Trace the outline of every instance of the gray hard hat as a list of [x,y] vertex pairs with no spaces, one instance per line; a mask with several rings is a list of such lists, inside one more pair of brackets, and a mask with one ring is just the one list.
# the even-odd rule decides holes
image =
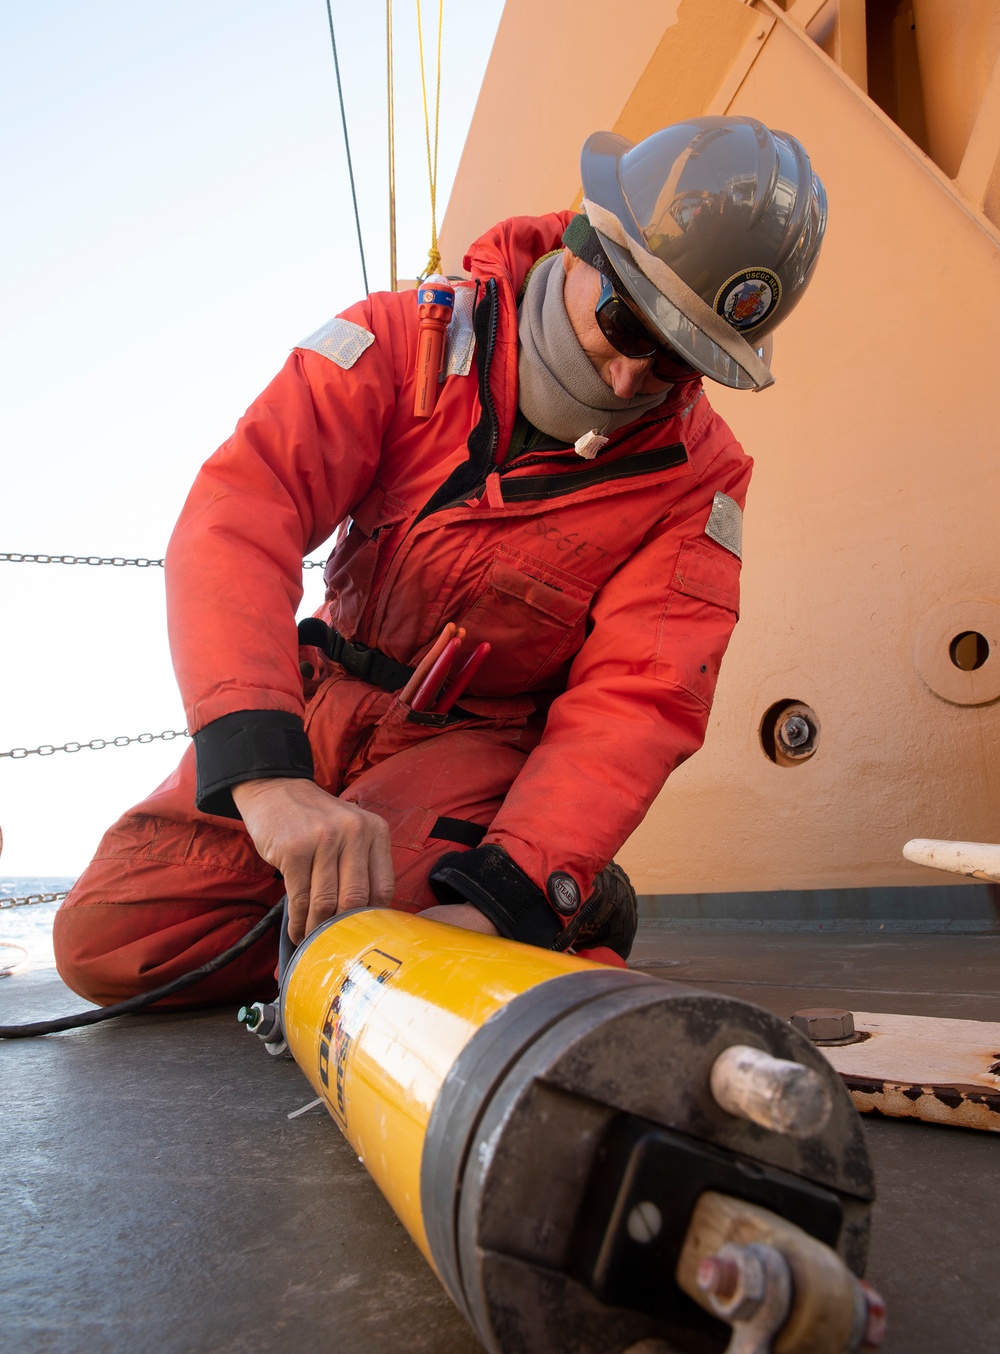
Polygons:
[[[772,131],[752,117],[697,117],[664,129],[636,144],[614,133],[598,132],[588,138],[581,155],[584,207],[620,283],[654,331],[706,376],[735,388],[759,388],[769,384],[770,332],[791,312],[811,278],[826,226],[826,194],[800,142],[788,133]],[[750,348],[732,340],[732,332],[742,336]]]

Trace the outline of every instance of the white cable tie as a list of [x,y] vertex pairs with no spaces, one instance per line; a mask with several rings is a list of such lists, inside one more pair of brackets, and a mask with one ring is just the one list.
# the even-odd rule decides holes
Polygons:
[[290,1120],[298,1117],[304,1114],[310,1110],[322,1104],[322,1098],[317,1098],[292,1112],[288,1113],[286,1117]]

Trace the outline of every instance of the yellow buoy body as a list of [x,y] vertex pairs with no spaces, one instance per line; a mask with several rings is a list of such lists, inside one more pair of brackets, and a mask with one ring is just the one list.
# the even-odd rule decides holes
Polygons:
[[466,1044],[489,1017],[529,988],[566,973],[602,968],[590,962],[389,910],[369,909],[342,916],[315,931],[297,953],[282,984],[282,1026],[292,1054],[430,1264],[435,1264],[427,1243],[420,1201],[420,1167],[428,1121],[445,1077]]
[[[720,1323],[683,1292],[674,1277],[695,1203],[707,1189],[802,1227],[835,1267],[863,1268],[872,1187],[861,1124],[845,1089],[821,1052],[787,1022],[728,996],[503,940],[391,910],[369,909],[339,916],[314,931],[293,955],[282,977],[278,1033],[431,1266],[490,1354],[530,1349],[540,1354],[617,1354],[651,1340],[679,1350],[719,1343]],[[712,1089],[712,1073],[724,1052],[746,1046],[825,1085],[824,1119],[797,1136],[766,1127],[727,1107]]]

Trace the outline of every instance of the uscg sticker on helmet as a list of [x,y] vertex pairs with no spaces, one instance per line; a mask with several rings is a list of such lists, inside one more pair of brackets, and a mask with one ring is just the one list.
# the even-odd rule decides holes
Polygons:
[[765,268],[754,268],[744,270],[730,277],[721,287],[715,298],[714,310],[739,331],[748,331],[760,324],[772,313],[780,300],[781,290],[780,280],[774,272]]

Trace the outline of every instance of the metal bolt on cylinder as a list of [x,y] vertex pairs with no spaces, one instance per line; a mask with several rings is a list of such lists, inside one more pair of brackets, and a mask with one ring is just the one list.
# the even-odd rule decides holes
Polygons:
[[799,1138],[809,1137],[821,1131],[829,1118],[833,1102],[828,1087],[817,1073],[799,1063],[775,1058],[762,1050],[745,1045],[734,1045],[720,1054],[713,1065],[710,1076],[711,1091],[716,1103],[728,1113],[746,1119],[779,1133]]
[[247,1030],[263,1041],[268,1052],[277,1055],[284,1052],[287,1046],[283,1036],[278,1008],[271,1002],[255,1002],[248,1006],[241,1007],[237,1017]]
[[697,1285],[702,1291],[715,1297],[722,1301],[727,1301],[735,1292],[739,1281],[740,1271],[737,1262],[730,1256],[715,1254],[706,1257],[701,1261],[697,1273]]
[[699,1266],[697,1280],[699,1288],[706,1294],[715,1313],[733,1325],[733,1336],[726,1354],[770,1354],[773,1338],[786,1322],[792,1298],[792,1280],[790,1267],[784,1255],[774,1246],[756,1243],[741,1245],[729,1243],[723,1246],[716,1254],[706,1257]]
[[712,1304],[718,1313],[732,1322],[748,1320],[758,1311],[767,1294],[768,1276],[760,1251],[764,1249],[759,1246],[725,1245],[717,1254],[707,1257],[698,1268],[698,1286],[712,1298]]
[[660,1234],[663,1224],[662,1213],[655,1203],[649,1200],[643,1200],[632,1209],[627,1220],[627,1231],[631,1239],[641,1244],[648,1244]]

